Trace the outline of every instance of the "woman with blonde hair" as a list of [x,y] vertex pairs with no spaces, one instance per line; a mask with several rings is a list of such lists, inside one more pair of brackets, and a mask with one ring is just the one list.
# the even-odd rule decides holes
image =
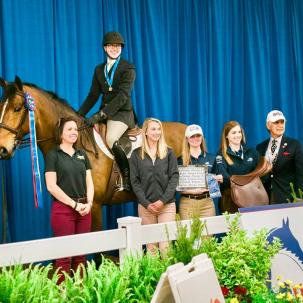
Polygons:
[[[144,122],[142,129],[142,146],[133,152],[130,161],[130,170],[131,184],[138,201],[138,211],[139,215],[142,219],[142,224],[153,224],[174,221],[176,213],[175,196],[175,192],[179,176],[176,157],[172,149],[167,146],[164,135],[161,121],[154,118],[147,118]],[[158,244],[148,244],[147,249],[152,253],[156,253]],[[161,242],[159,246],[161,253],[165,253],[168,245],[168,242]]]
[[[208,169],[206,173],[214,173],[214,168],[215,156],[207,152],[206,143],[201,127],[193,123],[186,128],[184,139],[183,138],[182,156],[178,158],[178,164],[183,166],[194,165],[206,165]],[[181,193],[179,212],[181,220],[190,219],[194,216],[205,217],[216,216],[215,207],[213,199],[210,196],[208,188],[196,188],[183,191]],[[219,182],[223,181],[222,175],[216,175],[214,178]]]
[[216,157],[216,169],[218,173],[223,175],[221,207],[222,212],[226,211],[232,213],[237,212],[238,208],[232,200],[230,193],[230,177],[233,175],[244,175],[253,171],[257,166],[259,159],[259,153],[253,148],[248,148],[246,144],[244,131],[238,121],[230,121],[224,124],[221,136],[220,150]]

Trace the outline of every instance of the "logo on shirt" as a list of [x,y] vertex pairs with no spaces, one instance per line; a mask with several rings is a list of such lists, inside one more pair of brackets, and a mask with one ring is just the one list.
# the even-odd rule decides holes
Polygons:
[[82,155],[77,155],[77,159],[81,160],[85,160],[85,157]]
[[216,163],[218,164],[222,163],[222,157],[223,156],[219,155],[217,156],[216,157]]
[[252,156],[251,158],[250,156],[247,160],[247,162],[252,162],[253,160]]

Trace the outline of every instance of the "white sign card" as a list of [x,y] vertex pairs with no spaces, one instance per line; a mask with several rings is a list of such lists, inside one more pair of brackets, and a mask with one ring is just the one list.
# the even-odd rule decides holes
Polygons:
[[180,165],[178,166],[179,174],[179,182],[176,190],[179,191],[183,191],[189,189],[199,188],[203,189],[207,188],[206,175],[208,171],[208,167],[205,165],[194,165],[184,166]]

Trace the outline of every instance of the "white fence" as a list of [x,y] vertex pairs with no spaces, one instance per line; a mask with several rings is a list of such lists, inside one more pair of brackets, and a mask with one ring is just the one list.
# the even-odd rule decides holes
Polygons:
[[[119,249],[120,264],[125,254],[142,252],[142,246],[148,243],[160,242],[170,240],[175,240],[177,235],[177,227],[175,222],[147,225],[141,225],[141,219],[136,217],[125,217],[118,219],[118,229],[112,230],[73,235],[69,236],[49,238],[38,240],[19,242],[0,245],[0,267],[17,264],[23,264],[35,262],[40,262],[64,257],[110,251]],[[204,218],[200,220],[206,223],[206,227],[204,230],[205,235],[211,235],[219,233],[223,233],[227,231],[227,224],[224,216],[217,216],[215,217]],[[181,223],[190,226],[190,220],[186,220]]]

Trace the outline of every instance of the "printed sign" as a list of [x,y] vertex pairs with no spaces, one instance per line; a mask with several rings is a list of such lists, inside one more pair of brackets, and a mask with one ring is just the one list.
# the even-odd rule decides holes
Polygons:
[[208,171],[208,169],[206,165],[202,165],[196,166],[195,165],[183,166],[179,165],[178,167],[179,171],[179,183],[177,187],[177,191],[183,191],[187,189],[199,188],[203,189],[207,188],[206,175]]
[[281,240],[283,247],[273,260],[271,271],[271,277],[272,285],[276,284],[279,276],[284,280],[290,280],[294,283],[303,283],[303,234],[302,230],[303,214],[303,203],[290,203],[286,204],[281,204],[264,206],[241,209],[240,208],[242,227],[250,232],[263,228],[269,229],[268,240],[269,242],[273,241],[273,237],[277,237]]

